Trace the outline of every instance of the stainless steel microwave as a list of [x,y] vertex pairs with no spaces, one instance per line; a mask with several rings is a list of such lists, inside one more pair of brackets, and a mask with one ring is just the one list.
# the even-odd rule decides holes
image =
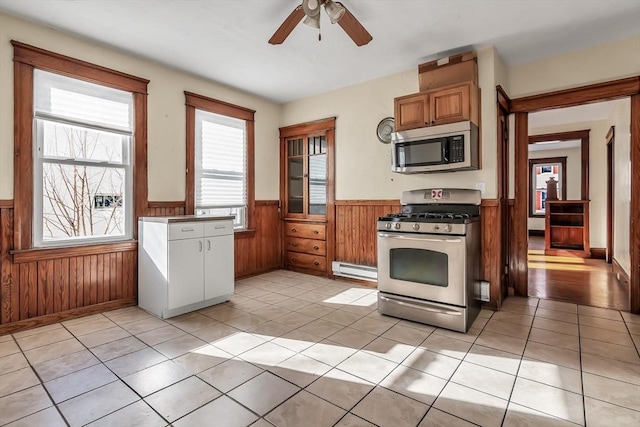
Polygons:
[[478,169],[478,127],[469,121],[454,123],[396,132],[392,134],[392,171],[405,174],[418,173],[447,172],[453,171]]

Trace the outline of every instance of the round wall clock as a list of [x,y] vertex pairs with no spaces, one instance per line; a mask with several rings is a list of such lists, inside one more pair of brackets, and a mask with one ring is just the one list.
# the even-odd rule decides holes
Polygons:
[[389,117],[380,121],[377,127],[377,136],[379,140],[383,143],[390,143],[391,139],[391,133],[394,132],[394,117]]

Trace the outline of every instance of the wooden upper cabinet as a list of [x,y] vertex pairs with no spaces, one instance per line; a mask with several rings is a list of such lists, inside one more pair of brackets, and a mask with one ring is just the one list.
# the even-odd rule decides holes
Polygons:
[[415,94],[401,97],[395,99],[395,130],[397,131],[418,128],[427,126],[429,121],[429,95],[422,93]]
[[469,84],[457,86],[445,89],[429,92],[430,118],[430,124],[435,125],[451,123],[455,122],[466,121],[470,119],[470,101]]
[[395,99],[395,121],[396,131],[399,131],[470,120],[477,125],[479,117],[479,105],[478,88],[474,83],[468,82],[401,97]]

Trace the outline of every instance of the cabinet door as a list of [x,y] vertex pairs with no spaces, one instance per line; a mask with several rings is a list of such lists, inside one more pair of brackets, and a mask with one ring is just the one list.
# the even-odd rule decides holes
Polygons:
[[233,293],[234,285],[234,239],[233,235],[222,235],[224,236],[206,237],[205,240],[204,272],[205,277],[204,286],[204,298],[209,299]]
[[429,118],[429,96],[426,94],[416,94],[397,98],[396,98],[394,103],[395,127],[396,131],[406,130],[428,126]]
[[185,239],[179,240],[169,241],[168,246],[169,271],[168,284],[168,308],[172,309],[202,301],[204,298],[204,288],[203,284],[204,278],[204,259],[203,255],[204,249],[204,243],[203,239]]
[[429,121],[432,125],[436,125],[456,122],[470,120],[470,99],[469,84],[458,86],[440,90],[433,91],[429,93],[430,116]]

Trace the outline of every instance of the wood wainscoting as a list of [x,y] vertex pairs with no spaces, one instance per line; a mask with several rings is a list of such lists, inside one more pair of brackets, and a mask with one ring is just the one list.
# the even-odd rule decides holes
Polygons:
[[359,265],[372,266],[377,266],[377,233],[376,229],[378,217],[384,216],[390,213],[401,212],[400,200],[341,200],[335,202],[336,239],[335,260]]
[[235,279],[259,274],[282,267],[282,250],[280,213],[277,200],[263,201],[256,200],[254,214],[255,232],[245,237],[235,239]]
[[484,279],[490,283],[490,300],[486,307],[495,310],[499,310],[506,292],[506,284],[501,283],[502,279],[502,275],[500,261],[502,234],[505,232],[504,225],[500,223],[500,202],[496,199],[483,199],[481,203],[481,232],[482,240],[481,244],[482,262],[482,266],[481,271]]
[[0,209],[0,334],[52,323],[71,318],[124,306],[136,304],[137,260],[137,245],[135,241],[123,243],[107,244],[74,248],[34,250],[20,251],[12,254],[14,235],[14,222],[13,207],[10,201],[1,201]]
[[[14,231],[13,200],[0,200],[0,335],[90,314],[137,304],[137,241],[77,247],[13,251]],[[278,201],[257,201],[255,209],[256,229],[235,239],[235,278],[248,276],[279,268],[281,264]],[[145,216],[175,216],[184,215],[185,201],[148,202]]]

